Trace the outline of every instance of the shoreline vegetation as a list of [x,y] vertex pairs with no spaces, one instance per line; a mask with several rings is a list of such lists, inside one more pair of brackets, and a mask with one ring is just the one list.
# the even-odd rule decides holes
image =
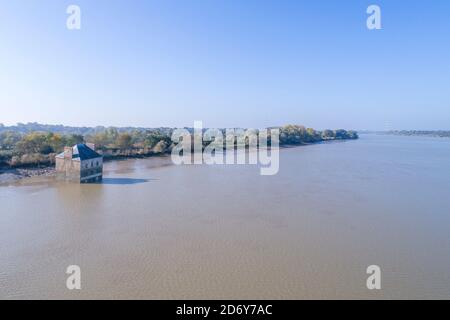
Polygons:
[[428,130],[391,130],[384,133],[392,135],[411,136],[419,136],[434,137],[438,137],[449,138],[450,136],[450,131],[444,130],[438,130],[434,131]]
[[410,136],[435,137],[448,138],[450,138],[450,130],[397,130],[379,131],[361,130],[357,132],[359,133],[357,134],[372,134],[387,135]]
[[[174,144],[171,139],[174,128],[141,128],[125,127],[121,128],[113,127],[70,127],[59,125],[44,125],[36,123],[30,123],[7,127],[0,123],[0,177],[4,176],[0,181],[5,180],[5,175],[9,176],[8,180],[37,175],[47,175],[52,174],[56,155],[64,150],[64,146],[70,146],[80,143],[90,142],[95,144],[96,150],[103,155],[106,161],[130,158],[144,158],[170,154]],[[320,131],[298,125],[288,125],[280,127],[275,127],[280,129],[280,147],[303,145],[328,141],[358,139],[358,132],[340,129],[336,130],[326,130]],[[191,132],[193,128],[185,128]]]

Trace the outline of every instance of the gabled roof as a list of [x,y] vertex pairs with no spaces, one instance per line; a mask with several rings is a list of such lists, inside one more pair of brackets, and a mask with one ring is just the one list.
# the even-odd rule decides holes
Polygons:
[[[78,144],[72,147],[72,159],[75,160],[87,160],[102,157],[102,155],[101,155],[92,149],[90,148],[85,144]],[[61,158],[64,158],[64,152],[59,154],[55,157]]]

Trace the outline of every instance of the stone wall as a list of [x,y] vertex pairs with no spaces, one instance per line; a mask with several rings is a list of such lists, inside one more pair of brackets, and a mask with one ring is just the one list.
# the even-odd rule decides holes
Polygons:
[[56,171],[59,178],[61,178],[73,181],[80,181],[80,176],[81,170],[80,165],[80,161],[73,161],[72,159],[64,158],[56,158]]

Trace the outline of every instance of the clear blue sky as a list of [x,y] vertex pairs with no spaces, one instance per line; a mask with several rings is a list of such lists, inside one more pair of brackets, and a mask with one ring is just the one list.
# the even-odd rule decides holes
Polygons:
[[[68,1],[0,0],[0,123],[33,122],[70,125],[161,126],[192,126],[194,120],[202,120],[207,127],[261,127],[291,123],[298,123],[317,128],[380,129],[450,129],[450,1],[446,0],[371,0],[266,1],[262,0],[162,0],[158,1],[72,0]],[[78,4],[82,11],[82,28],[78,31],[66,30],[66,9],[69,4]],[[382,30],[370,31],[366,28],[366,9],[371,4],[378,4],[382,11]]]

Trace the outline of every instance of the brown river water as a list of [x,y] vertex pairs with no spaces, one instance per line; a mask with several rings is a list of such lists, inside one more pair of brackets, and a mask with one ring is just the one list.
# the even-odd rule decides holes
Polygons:
[[[105,165],[104,183],[88,185],[58,182],[51,177],[35,177],[0,186],[0,299],[90,298],[185,299],[251,299],[444,298],[450,298],[450,139],[372,135],[362,135],[358,141],[327,143],[280,150],[280,172],[273,176],[260,176],[258,166],[240,165],[210,166],[206,165],[174,166],[168,157],[110,162]],[[68,265],[80,265],[82,289],[70,291],[66,287]],[[374,264],[381,267],[381,290],[368,290],[366,268]]]

